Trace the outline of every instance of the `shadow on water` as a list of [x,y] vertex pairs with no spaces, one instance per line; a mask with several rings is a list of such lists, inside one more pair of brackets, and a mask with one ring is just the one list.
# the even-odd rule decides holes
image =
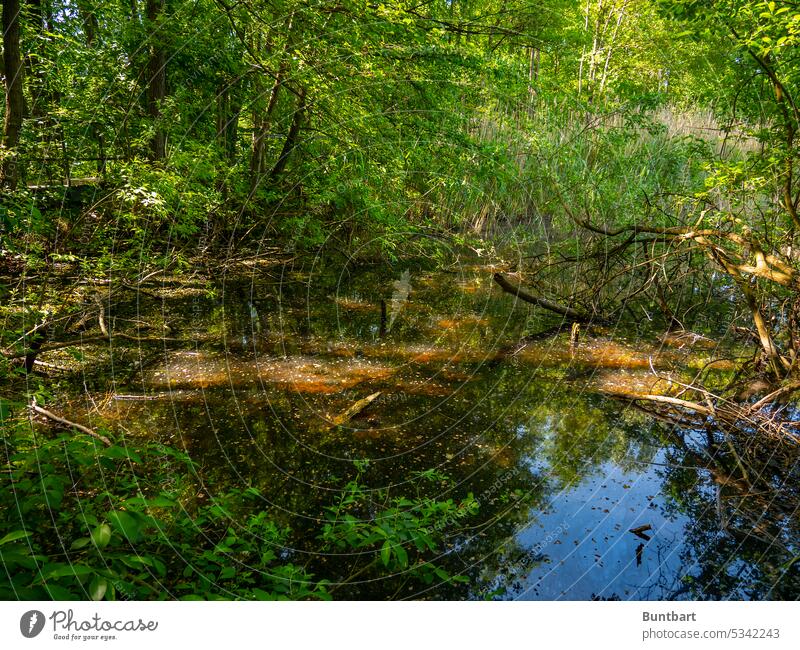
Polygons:
[[[524,336],[553,324],[492,286],[490,269],[474,267],[452,274],[399,269],[394,273],[319,271],[281,283],[239,278],[219,284],[214,295],[197,294],[157,306],[167,311],[174,326],[197,335],[196,349],[168,351],[142,361],[140,371],[106,403],[102,413],[130,436],[153,436],[188,449],[201,466],[201,475],[227,485],[259,487],[273,516],[294,530],[292,554],[305,557],[316,573],[344,583],[337,598],[512,598],[535,599],[793,598],[800,594],[797,564],[798,521],[785,482],[796,475],[793,464],[772,467],[775,495],[758,495],[724,478],[730,461],[707,441],[604,398],[599,391],[610,384],[644,391],[653,389],[652,366],[679,372],[692,352],[619,339],[612,331],[597,331],[570,349],[567,333],[517,349],[514,344]],[[349,580],[359,559],[348,553],[319,554],[315,549],[325,507],[354,475],[353,460],[370,460],[367,489],[455,500],[472,493],[480,504],[479,513],[448,538],[440,562],[450,573],[468,576],[470,582],[430,588],[397,580]],[[335,422],[353,403],[379,391],[381,395],[341,425]],[[450,479],[422,483],[414,478],[433,469]]]

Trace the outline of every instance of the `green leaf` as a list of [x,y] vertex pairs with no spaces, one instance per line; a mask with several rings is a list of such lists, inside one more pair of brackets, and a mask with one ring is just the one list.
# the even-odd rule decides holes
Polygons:
[[72,564],[64,564],[62,565],[58,565],[46,574],[45,579],[49,579],[65,577],[81,577],[93,574],[95,570],[86,565]]
[[138,542],[141,538],[141,525],[139,520],[131,514],[125,511],[114,511],[108,514],[108,518],[112,526],[126,537],[130,542]]
[[402,545],[399,544],[395,546],[395,552],[401,567],[406,568],[408,565],[408,556],[406,551]]
[[102,451],[102,453],[106,458],[117,459],[127,459],[140,464],[142,461],[140,456],[134,452],[124,447],[113,445]]
[[1,539],[0,540],[0,546],[1,546],[7,543],[28,537],[32,535],[32,533],[21,530],[17,530],[19,531],[14,531],[8,534]]
[[126,503],[132,506],[137,506],[165,508],[174,507],[178,505],[176,501],[163,495],[161,495],[150,499],[146,499],[142,497],[136,497],[129,499]]
[[382,562],[383,562],[384,566],[388,566],[390,561],[391,553],[391,544],[389,540],[387,540],[383,543],[380,554]]
[[96,601],[102,600],[106,593],[108,587],[108,583],[106,579],[100,576],[96,576],[89,585],[89,596],[91,600]]
[[0,398],[0,424],[10,415],[12,403],[7,400]]
[[36,560],[32,557],[30,555],[16,552],[0,551],[0,564],[3,564],[7,567],[18,565],[32,571],[36,569]]
[[433,572],[444,582],[449,582],[451,578],[449,574],[442,568],[436,567]]
[[46,584],[44,588],[52,600],[64,601],[69,600],[75,600],[77,599],[75,594],[62,586],[55,584]]
[[271,601],[276,600],[277,597],[273,594],[262,590],[255,587],[252,591],[254,596],[256,600],[263,601]]
[[98,548],[105,548],[111,540],[112,534],[112,530],[108,524],[101,524],[94,529],[91,534],[91,538],[92,540]]

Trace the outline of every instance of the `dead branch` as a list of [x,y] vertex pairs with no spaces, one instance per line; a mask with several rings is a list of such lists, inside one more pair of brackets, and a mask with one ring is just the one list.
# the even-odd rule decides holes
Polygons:
[[344,424],[360,413],[382,394],[378,391],[356,402],[345,411],[331,419],[332,423],[337,426]]
[[[114,339],[121,339],[138,343],[188,343],[185,340],[176,338],[162,337],[140,337],[118,332],[113,332],[110,337],[97,335],[97,336],[84,337],[60,342],[56,342],[46,346],[42,346],[36,350],[37,356],[44,353],[70,347],[103,342],[113,342]],[[28,351],[16,352],[4,351],[1,353],[6,359],[11,360],[26,357],[31,353]]]
[[537,297],[530,294],[525,291],[520,287],[510,282],[500,273],[495,273],[493,277],[496,283],[506,292],[526,302],[536,305],[560,315],[574,322],[588,323],[602,319],[581,312],[570,307],[564,306],[546,299]]
[[800,389],[800,381],[795,381],[787,384],[770,393],[755,403],[749,408],[750,412],[758,411],[767,405],[775,401],[777,398]]
[[52,421],[62,425],[68,428],[74,428],[100,441],[107,446],[111,446],[111,442],[107,437],[97,433],[91,429],[83,425],[79,424],[58,416],[51,412],[37,405],[35,397],[29,407],[32,411]]

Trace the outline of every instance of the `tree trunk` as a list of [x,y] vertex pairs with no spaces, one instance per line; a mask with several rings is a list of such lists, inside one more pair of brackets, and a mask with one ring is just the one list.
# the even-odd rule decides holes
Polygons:
[[762,349],[772,371],[776,377],[783,377],[791,368],[791,362],[781,355],[773,339],[768,325],[762,313],[760,304],[755,292],[746,278],[744,278],[737,268],[715,250],[711,249],[710,254],[712,259],[716,260],[732,278],[742,293],[749,309],[755,326]]
[[147,95],[148,105],[148,113],[155,123],[155,130],[151,145],[151,158],[156,161],[164,160],[166,153],[166,137],[161,122],[161,104],[166,96],[166,57],[164,49],[160,42],[163,37],[160,33],[160,20],[164,7],[163,0],[147,0],[148,39],[150,43],[150,56],[148,68],[149,83]]
[[97,15],[91,6],[88,6],[85,0],[77,3],[79,12],[83,25],[84,36],[86,43],[89,47],[93,46],[96,39],[97,33],[99,26]]
[[305,99],[305,91],[300,89],[298,99],[298,104],[294,114],[291,126],[280,155],[269,177],[274,180],[284,171],[290,155],[296,147],[300,130],[305,117],[306,106]]
[[604,66],[599,86],[599,93],[601,96],[604,92],[608,77],[609,65],[616,41],[619,29],[624,19],[626,7],[627,9],[628,0],[625,0],[620,8],[614,30],[611,39],[606,48],[606,53]]
[[254,113],[254,124],[255,128],[250,168],[252,189],[256,186],[261,176],[266,170],[265,152],[269,131],[280,90],[283,84],[287,66],[282,63],[274,82],[266,111]]
[[40,38],[34,39],[25,56],[26,79],[30,96],[29,115],[35,118],[40,118],[44,116],[43,104],[44,82],[41,51],[44,38],[45,27],[41,0],[28,0],[28,19],[30,30]]
[[[585,43],[582,47],[581,57],[580,57],[578,73],[578,84],[577,93],[580,98],[583,88],[584,67],[586,59],[586,47]],[[590,0],[587,0],[585,9],[584,38],[587,33],[588,35],[590,10]]]
[[272,115],[276,107],[280,91],[284,83],[289,67],[289,54],[293,40],[294,13],[290,13],[286,23],[286,40],[280,62],[278,71],[276,75],[270,92],[268,104],[264,112],[255,109],[253,116],[254,129],[252,150],[250,166],[250,183],[251,191],[255,190],[260,180],[261,176],[266,170],[266,146]]
[[228,124],[230,108],[230,94],[228,86],[224,86],[217,93],[216,136],[218,145],[221,151],[228,153]]
[[217,113],[216,128],[217,142],[220,149],[224,154],[226,159],[231,162],[235,161],[237,155],[238,123],[242,107],[239,101],[231,91],[231,85],[226,85],[217,93]]
[[0,184],[10,189],[16,189],[19,176],[17,154],[24,113],[24,95],[23,91],[24,73],[20,48],[20,0],[3,0],[2,20],[3,28],[4,63],[6,96],[4,130],[2,145],[2,163],[0,167]]
[[600,322],[605,319],[601,316],[594,316],[586,314],[568,306],[561,305],[546,299],[537,297],[530,294],[525,291],[520,287],[508,281],[504,276],[499,273],[495,273],[493,278],[498,285],[506,292],[524,301],[541,307],[557,314],[572,322],[585,323]]

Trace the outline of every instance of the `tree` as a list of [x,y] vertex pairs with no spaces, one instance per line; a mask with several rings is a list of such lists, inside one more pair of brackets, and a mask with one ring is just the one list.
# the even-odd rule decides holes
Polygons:
[[23,122],[25,101],[24,100],[24,71],[21,55],[21,3],[17,0],[4,0],[2,12],[3,38],[4,51],[3,55],[6,95],[4,128],[0,166],[0,183],[10,189],[15,189],[19,180],[18,157],[18,149]]
[[163,43],[165,31],[162,27],[162,21],[164,10],[164,0],[147,0],[146,14],[147,22],[147,35],[149,50],[147,98],[148,113],[153,120],[154,132],[151,144],[151,155],[154,161],[162,161],[166,155],[166,134],[161,119],[161,106],[167,94],[166,65],[166,55]]

